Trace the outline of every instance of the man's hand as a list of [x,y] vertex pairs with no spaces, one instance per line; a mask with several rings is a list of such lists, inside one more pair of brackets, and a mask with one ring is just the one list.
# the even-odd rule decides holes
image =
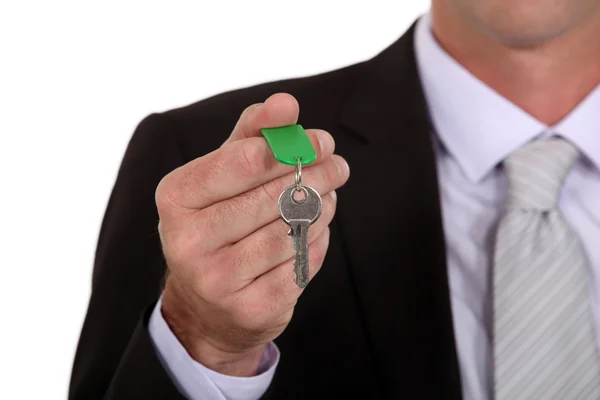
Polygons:
[[[266,344],[280,335],[290,321],[296,303],[302,291],[294,282],[293,251],[290,237],[286,234],[289,228],[278,216],[277,200],[283,190],[294,183],[294,168],[278,163],[260,132],[261,128],[289,125],[297,122],[299,107],[296,99],[287,94],[275,94],[263,103],[250,106],[243,112],[230,137],[220,148],[173,171],[159,183],[156,193],[156,201],[160,218],[159,231],[169,271],[163,296],[163,315],[173,331],[192,357],[209,368],[227,375],[254,376]],[[334,141],[328,133],[318,130],[306,130],[317,153],[317,161],[303,169],[303,181],[321,194],[323,202],[322,216],[309,229],[309,262],[311,279],[321,267],[329,242],[329,225],[335,212],[336,200],[334,190],[345,183],[349,175],[348,166],[342,158],[334,154]]]

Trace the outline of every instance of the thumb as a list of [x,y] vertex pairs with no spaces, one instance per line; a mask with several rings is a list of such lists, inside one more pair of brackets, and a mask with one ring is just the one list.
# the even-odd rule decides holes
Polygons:
[[298,102],[292,95],[285,93],[277,93],[272,95],[263,103],[257,103],[249,106],[243,111],[230,136],[225,143],[228,143],[247,138],[261,136],[261,129],[297,124],[299,113],[299,106]]

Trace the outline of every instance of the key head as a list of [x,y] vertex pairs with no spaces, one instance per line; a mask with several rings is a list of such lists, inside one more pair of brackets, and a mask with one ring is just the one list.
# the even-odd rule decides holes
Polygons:
[[279,207],[279,216],[289,225],[291,220],[309,220],[311,225],[318,219],[321,214],[322,208],[322,201],[320,195],[312,188],[302,184],[300,192],[296,190],[296,185],[292,185],[284,190],[281,194],[278,201]]

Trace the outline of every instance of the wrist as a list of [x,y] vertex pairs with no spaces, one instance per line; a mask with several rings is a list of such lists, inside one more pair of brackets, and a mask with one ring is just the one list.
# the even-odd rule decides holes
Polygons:
[[203,341],[195,341],[194,343],[190,343],[188,352],[192,358],[207,368],[220,374],[235,377],[252,377],[259,374],[259,368],[262,357],[266,349],[266,345],[261,345],[241,353],[235,353],[225,352],[213,346],[209,342]]
[[162,317],[178,340],[192,358],[207,368],[224,375],[243,377],[249,377],[257,375],[260,362],[266,348],[266,344],[257,345],[246,349],[235,349],[215,342],[208,337],[198,325],[198,316],[186,310],[185,300],[180,298],[174,290],[165,287],[161,310]]

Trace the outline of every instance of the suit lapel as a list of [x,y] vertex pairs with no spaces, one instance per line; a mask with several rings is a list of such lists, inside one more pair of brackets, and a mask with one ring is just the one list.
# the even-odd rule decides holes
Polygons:
[[347,133],[336,135],[337,151],[349,161],[352,176],[346,186],[339,190],[338,212],[336,218],[363,315],[380,383],[390,398],[399,398],[410,393],[438,395],[445,399],[459,399],[461,390],[453,332],[436,170],[431,138],[431,126],[417,70],[413,44],[414,25],[404,36],[376,57],[364,64],[361,80],[343,108],[340,119],[341,129]]

